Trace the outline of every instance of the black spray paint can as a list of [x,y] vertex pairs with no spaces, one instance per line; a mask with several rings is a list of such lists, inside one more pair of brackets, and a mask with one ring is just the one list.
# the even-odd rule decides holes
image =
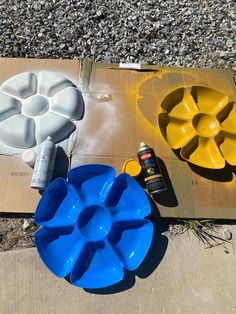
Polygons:
[[167,188],[156,157],[154,150],[147,145],[141,141],[139,150],[137,155],[141,166],[143,171],[144,179],[146,187],[149,193],[152,194],[161,193],[168,189]]

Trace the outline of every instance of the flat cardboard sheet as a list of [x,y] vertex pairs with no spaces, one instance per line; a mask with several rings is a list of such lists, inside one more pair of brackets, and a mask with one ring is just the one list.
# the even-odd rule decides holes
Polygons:
[[[139,69],[135,68],[127,69],[116,64],[108,64],[94,63],[84,60],[82,64],[78,61],[57,60],[9,59],[0,59],[0,65],[2,70],[0,74],[0,84],[8,77],[19,72],[28,71],[34,69],[56,71],[66,76],[76,83],[82,90],[85,101],[85,115],[83,120],[78,122],[76,144],[73,150],[72,167],[89,163],[101,163],[108,164],[116,168],[117,174],[121,172],[123,163],[129,158],[136,156],[140,141],[142,141],[153,147],[160,161],[168,187],[168,192],[155,198],[157,209],[162,217],[217,218],[236,219],[236,180],[234,167],[227,167],[221,170],[209,170],[194,166],[180,159],[171,149],[162,136],[158,124],[158,116],[162,111],[160,105],[165,96],[171,91],[179,87],[204,86],[218,90],[228,95],[232,101],[236,99],[236,92],[235,85],[232,75],[229,71],[217,69],[203,69],[145,66],[141,65]],[[5,200],[0,211],[27,212],[34,212],[36,203],[39,198],[38,192],[30,190],[28,182],[21,180],[27,195],[23,201],[10,206],[11,201]],[[8,190],[16,188],[7,184],[9,176],[1,172],[2,179],[0,193],[11,194],[6,192],[6,185]],[[14,157],[0,156],[1,168],[7,160]],[[35,199],[30,197],[31,193],[35,195]],[[15,160],[11,163],[20,163]],[[0,194],[0,199],[4,198]]]

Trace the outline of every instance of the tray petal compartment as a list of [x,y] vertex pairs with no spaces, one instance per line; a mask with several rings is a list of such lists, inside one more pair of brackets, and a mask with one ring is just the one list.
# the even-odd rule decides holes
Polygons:
[[236,134],[236,105],[235,103],[231,103],[227,108],[218,114],[218,119],[223,122],[221,122],[221,128],[226,132]]
[[55,143],[57,143],[63,140],[69,136],[75,129],[75,124],[64,116],[61,115],[53,112],[48,112],[43,115],[38,117],[35,119],[36,127],[36,137],[37,143],[42,143],[47,137],[49,133]]
[[76,190],[81,194],[82,198],[88,202],[100,202],[104,201],[113,183],[115,176],[115,171],[112,167],[104,165],[98,165],[94,164],[96,165],[83,166],[73,169],[69,172],[68,177],[69,182],[73,185]]
[[21,111],[21,102],[15,98],[10,96],[6,94],[0,93],[0,122],[16,114],[19,114]]
[[112,285],[118,282],[123,279],[124,273],[123,268],[123,264],[119,257],[112,246],[107,242],[101,242],[94,244],[88,243],[82,254],[80,256],[74,268],[71,273],[71,283],[77,286],[85,288],[98,288]]
[[35,237],[35,241],[37,249],[42,260],[52,273],[59,277],[65,277],[72,269],[78,257],[83,249],[84,245],[83,239],[79,235],[72,227],[61,227],[59,228],[44,228],[36,232]]
[[[195,130],[191,122],[189,121],[178,118],[174,118],[164,113],[164,114],[160,115],[159,118],[159,124],[162,131],[162,133],[164,137],[172,149],[178,149],[186,145],[195,135]],[[164,128],[162,127],[166,124]]]
[[192,141],[187,144],[181,151],[181,156],[185,159],[192,163],[202,167],[214,169],[217,169],[224,168],[225,164],[225,162],[224,157],[223,157],[219,148],[214,139],[210,138],[199,137],[195,137]]
[[34,137],[35,129],[35,125],[34,120],[30,118],[20,114],[17,114],[1,122],[0,123],[0,137],[3,142],[10,146],[21,148],[27,148],[32,147],[35,143],[35,135]]
[[230,165],[235,166],[236,164],[236,142],[236,134],[234,134],[222,132],[222,140],[220,144],[219,142],[219,147],[223,155],[227,161]]
[[38,92],[43,95],[50,97],[54,95],[58,92],[68,87],[70,87],[74,86],[72,82],[65,77],[55,72],[47,71],[41,71],[38,76]]
[[169,113],[170,116],[173,117],[187,120],[192,118],[194,114],[198,113],[199,109],[191,94],[188,90],[184,88],[180,88],[172,92],[168,95],[166,97],[162,102],[162,109]]
[[34,73],[28,72],[23,72],[11,77],[6,81],[2,84],[1,89],[2,92],[9,94],[18,98],[23,99],[28,97],[36,93],[37,91],[37,77]]
[[78,194],[73,188],[72,186],[68,185],[66,181],[62,178],[58,178],[52,182],[45,192],[38,205],[35,215],[35,222],[39,225],[47,227],[55,227],[73,225],[77,220],[78,215],[82,210],[84,205],[82,200]]
[[225,95],[218,91],[214,90],[210,88],[198,86],[194,86],[193,88],[192,86],[191,92],[196,103],[199,109],[202,113],[208,113],[216,114],[221,110],[227,105],[229,101],[228,96]]
[[51,110],[67,116],[67,117],[72,119],[79,120],[83,118],[84,112],[84,105],[83,98],[81,93],[77,88],[73,87],[67,87],[67,88],[60,91],[54,95],[52,101]]
[[[130,270],[135,270],[140,264],[146,255],[149,247],[151,245],[152,239],[153,229],[153,225],[147,220],[141,220],[137,221],[125,221],[114,224],[113,229],[109,237],[109,239],[121,258],[126,268]],[[145,238],[145,243],[146,241],[147,246],[143,246],[142,243],[144,240],[142,235],[147,234]]]
[[[120,174],[115,180],[110,192],[107,197],[106,201],[106,205],[110,210],[113,216],[114,221],[141,219],[147,216],[150,212],[150,204],[147,198],[143,198],[143,191],[139,184],[129,176],[124,174]],[[132,197],[129,196],[132,194]]]

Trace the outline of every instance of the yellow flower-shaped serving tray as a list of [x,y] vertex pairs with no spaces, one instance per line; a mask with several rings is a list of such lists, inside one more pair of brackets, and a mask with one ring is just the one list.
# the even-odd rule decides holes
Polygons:
[[199,86],[194,86],[187,88],[178,88],[167,95],[161,103],[161,107],[164,111],[159,116],[159,125],[163,136],[172,149],[180,149],[180,154],[182,158],[195,165],[212,169],[220,169],[225,167],[226,162],[231,165],[236,166],[236,103],[230,100],[228,96],[216,90],[210,88]]

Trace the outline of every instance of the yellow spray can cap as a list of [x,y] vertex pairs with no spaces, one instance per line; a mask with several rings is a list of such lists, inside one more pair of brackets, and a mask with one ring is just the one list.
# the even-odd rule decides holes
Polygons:
[[133,177],[137,177],[140,173],[141,171],[141,167],[139,163],[134,159],[128,159],[124,164],[122,170],[122,172],[128,174]]

